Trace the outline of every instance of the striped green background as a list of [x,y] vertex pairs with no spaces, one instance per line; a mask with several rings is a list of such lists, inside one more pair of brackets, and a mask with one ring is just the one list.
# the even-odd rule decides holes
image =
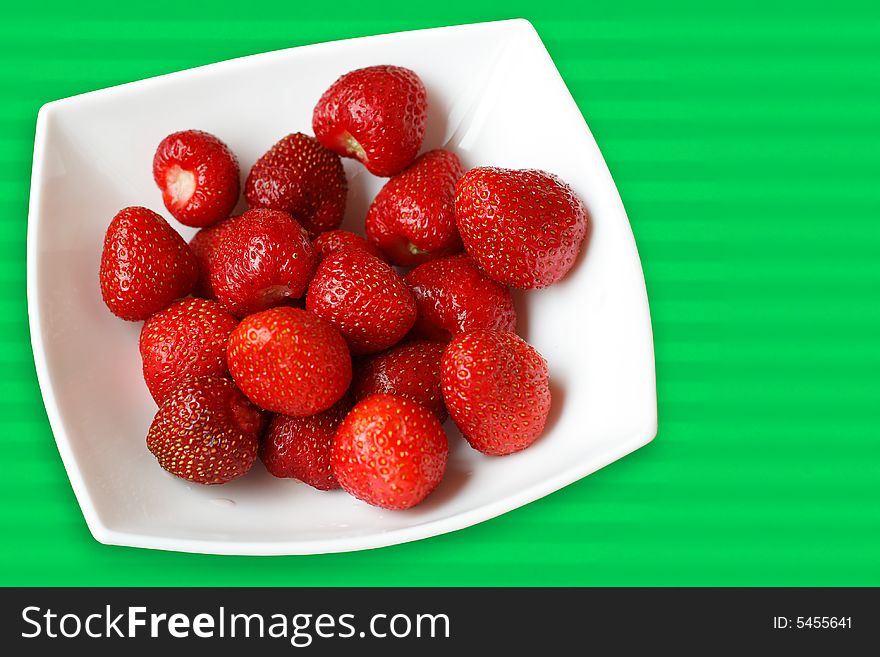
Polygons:
[[[315,9],[290,1],[156,3],[47,1],[6,5],[0,27],[0,424],[4,468],[0,477],[0,584],[306,584],[880,585],[880,418],[877,411],[880,317],[880,14],[866,3],[751,4],[620,2],[450,2],[316,3]],[[660,420],[660,436],[651,446],[550,497],[471,529],[408,545],[355,554],[289,558],[233,558],[175,554],[100,546],[87,533],[47,425],[30,352],[25,303],[25,233],[34,121],[39,105],[52,99],[241,55],[345,37],[518,16],[529,17],[539,30],[601,146],[627,207],[644,264],[655,330]]]

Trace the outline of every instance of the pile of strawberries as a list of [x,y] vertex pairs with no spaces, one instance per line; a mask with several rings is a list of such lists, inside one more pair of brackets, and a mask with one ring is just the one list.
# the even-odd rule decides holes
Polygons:
[[[168,211],[182,224],[202,228],[188,245],[161,215],[142,207],[126,207],[113,218],[105,236],[99,280],[105,304],[121,319],[144,322],[139,338],[145,381],[159,408],[147,435],[147,446],[165,470],[191,482],[219,485],[246,474],[259,456],[273,476],[297,478],[323,491],[340,487],[365,502],[391,510],[418,505],[439,483],[447,470],[448,442],[441,424],[449,415],[473,449],[489,455],[504,455],[527,448],[542,433],[551,403],[546,361],[515,333],[516,315],[509,288],[543,288],[561,279],[572,266],[585,238],[588,218],[584,204],[564,181],[543,171],[479,167],[465,172],[455,152],[437,149],[418,156],[425,133],[427,94],[415,72],[395,66],[374,66],[345,74],[324,93],[313,112],[314,137],[299,133],[286,136],[261,157],[248,174],[243,190],[250,210],[229,217],[240,198],[240,171],[234,154],[217,137],[194,129],[169,135],[157,146],[152,171]],[[358,159],[373,175],[390,178],[373,201],[365,220],[366,238],[339,229],[345,211],[347,182],[340,156]],[[402,276],[395,267],[412,269]]]

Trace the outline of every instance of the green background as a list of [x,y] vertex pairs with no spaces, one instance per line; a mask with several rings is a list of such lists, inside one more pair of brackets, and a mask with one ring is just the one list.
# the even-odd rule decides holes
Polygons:
[[[880,14],[867,3],[736,3],[737,10],[712,3],[595,2],[454,2],[304,3],[270,0],[258,2],[77,3],[45,1],[7,4],[0,26],[0,437],[4,462],[0,484],[0,585],[198,584],[341,585],[355,584],[692,585],[880,585],[880,380],[880,258]],[[660,431],[652,445],[555,494],[477,527],[411,544],[354,554],[275,558],[211,557],[101,546],[90,537],[61,464],[42,406],[29,343],[25,295],[25,233],[35,117],[40,105],[54,99],[224,59],[315,42],[393,31],[521,16],[529,18],[540,32],[600,145],[626,205],[642,257],[655,331]]]

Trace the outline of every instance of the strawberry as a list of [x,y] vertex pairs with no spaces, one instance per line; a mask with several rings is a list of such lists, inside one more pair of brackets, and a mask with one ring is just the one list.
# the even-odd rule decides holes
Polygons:
[[183,479],[202,484],[222,484],[242,476],[251,468],[256,458],[260,433],[264,425],[264,416],[228,379],[216,377],[203,377],[190,380],[174,390],[160,407],[149,429],[146,440],[148,448],[165,470]]
[[268,208],[285,211],[292,215],[313,237],[324,231],[336,229],[342,222],[346,203],[347,185],[346,176],[339,156],[323,146],[315,139],[302,133],[295,133],[285,137],[278,142],[255,163],[250,172],[245,185],[245,195],[250,207]]
[[331,448],[331,463],[333,472],[341,487],[352,495],[372,505],[391,510],[400,510],[414,507],[436,488],[445,473],[448,457],[448,440],[439,422],[434,415],[420,404],[404,398],[386,394],[378,394],[366,398],[357,404],[339,426]]
[[332,324],[346,339],[353,354],[359,355],[381,351],[399,342],[411,328],[416,318],[415,302],[399,275],[386,263],[364,251],[356,249],[343,249],[326,257],[319,266],[309,287],[306,298],[306,308]]
[[164,203],[169,212],[179,221],[187,226],[202,227],[216,223],[229,215],[238,201],[240,190],[240,174],[237,159],[227,146],[216,137],[206,132],[195,130],[187,130],[169,135],[159,144],[153,160],[153,178],[162,191]]
[[505,331],[516,331],[516,313],[510,291],[507,287],[489,278],[466,254],[426,262],[411,271],[403,278],[415,298],[418,311],[418,318],[414,327],[414,334],[432,339],[449,341],[456,334],[477,329],[495,329]]
[[275,477],[298,479],[319,490],[332,490],[340,487],[333,473],[330,461],[331,445],[337,429],[339,425],[351,407],[351,401],[344,397],[325,412],[306,417],[295,417],[283,415],[275,415],[270,425],[261,447],[260,455],[268,471]]
[[200,229],[189,242],[190,248],[197,260],[199,272],[193,295],[214,300],[215,296],[211,283],[211,272],[219,243],[230,227],[234,225],[234,220],[238,217],[230,217],[213,225]]
[[386,393],[408,398],[421,404],[433,413],[442,423],[447,416],[440,387],[440,361],[446,346],[444,342],[414,341],[399,345],[390,350],[372,357],[358,367],[353,377],[352,392],[356,401],[374,394]]
[[227,310],[240,317],[272,307],[303,295],[314,271],[317,261],[314,251],[300,224],[285,212],[265,209],[253,209],[247,211],[233,221],[220,240],[210,271],[212,288],[217,298]]
[[524,449],[534,442],[542,432],[550,409],[551,399],[546,362],[536,350],[513,333],[493,330],[479,330],[459,335],[452,340],[443,356],[441,366],[441,383],[444,399],[450,415],[466,439],[474,449],[489,455],[505,455]]
[[166,306],[176,299],[188,295],[194,286],[197,276],[197,263],[188,246],[177,232],[159,215],[143,207],[129,207],[120,211],[112,220],[105,234],[99,276],[103,300],[112,313],[125,320],[140,321]]
[[456,226],[454,210],[455,184],[464,171],[458,158],[454,153],[444,150],[433,150],[422,155],[409,167],[389,180],[373,200],[366,217],[366,232],[368,239],[382,250],[393,264],[400,266],[413,266],[432,259],[462,251],[462,243]]
[[343,248],[354,248],[362,250],[385,261],[385,256],[378,248],[361,236],[349,231],[343,230],[332,230],[320,234],[313,240],[312,244],[318,255],[318,258],[321,259]]
[[203,376],[227,376],[226,347],[230,335],[238,323],[237,319],[226,311],[216,301],[194,298],[186,298],[174,302],[169,306],[151,316],[142,326],[139,343],[145,381],[156,403],[161,405],[168,396],[187,379]]
[[561,279],[572,267],[586,235],[588,220],[588,211],[570,186],[554,175],[536,170],[517,170],[483,167],[470,170],[459,181],[456,188],[455,208],[457,224],[466,250],[480,266],[495,280],[519,288],[543,288]]
[[425,133],[427,113],[427,95],[424,85],[415,72],[405,68],[393,66],[374,66],[349,72],[334,82],[318,101],[313,114],[313,130],[319,142],[340,155],[357,159],[374,175],[385,177],[395,175],[411,164],[418,153]]
[[243,320],[230,336],[227,352],[228,367],[236,383],[249,399],[266,410],[293,416],[308,416],[327,410],[342,397],[350,384],[352,373],[351,358],[344,339],[329,323],[304,310],[288,307],[278,307],[249,316]]

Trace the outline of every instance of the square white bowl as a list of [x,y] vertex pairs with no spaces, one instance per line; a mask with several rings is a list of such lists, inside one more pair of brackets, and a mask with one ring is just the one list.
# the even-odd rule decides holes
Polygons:
[[[623,205],[599,149],[537,33],[526,20],[514,20],[386,35],[302,47],[233,60],[49,103],[38,113],[28,231],[28,300],[34,356],[48,416],[70,480],[92,534],[101,543],[193,552],[232,554],[309,554],[373,548],[422,538],[470,526],[547,495],[648,443],[656,434],[657,420],[653,346],[648,303],[639,258]],[[142,380],[137,343],[140,325],[112,317],[101,301],[97,276],[103,235],[112,216],[125,205],[146,205],[168,216],[151,176],[151,157],[158,142],[169,132],[196,127],[219,135],[238,155],[244,173],[269,146],[289,132],[310,132],[312,108],[323,90],[345,71],[373,64],[395,64],[412,68],[423,78],[429,93],[429,125],[424,148],[452,147],[467,166],[541,167],[566,179],[587,203],[593,223],[589,242],[576,267],[562,282],[546,290],[517,294],[521,334],[549,360],[554,400],[546,434],[527,451],[501,458],[482,456],[466,445],[451,422],[447,423],[452,448],[446,479],[425,503],[406,512],[392,512],[370,507],[339,491],[320,493],[297,481],[274,479],[259,464],[244,478],[221,487],[190,484],[164,473],[145,446],[145,434],[156,409]],[[359,230],[370,200],[383,183],[350,159],[345,161],[351,187],[345,227]]]

